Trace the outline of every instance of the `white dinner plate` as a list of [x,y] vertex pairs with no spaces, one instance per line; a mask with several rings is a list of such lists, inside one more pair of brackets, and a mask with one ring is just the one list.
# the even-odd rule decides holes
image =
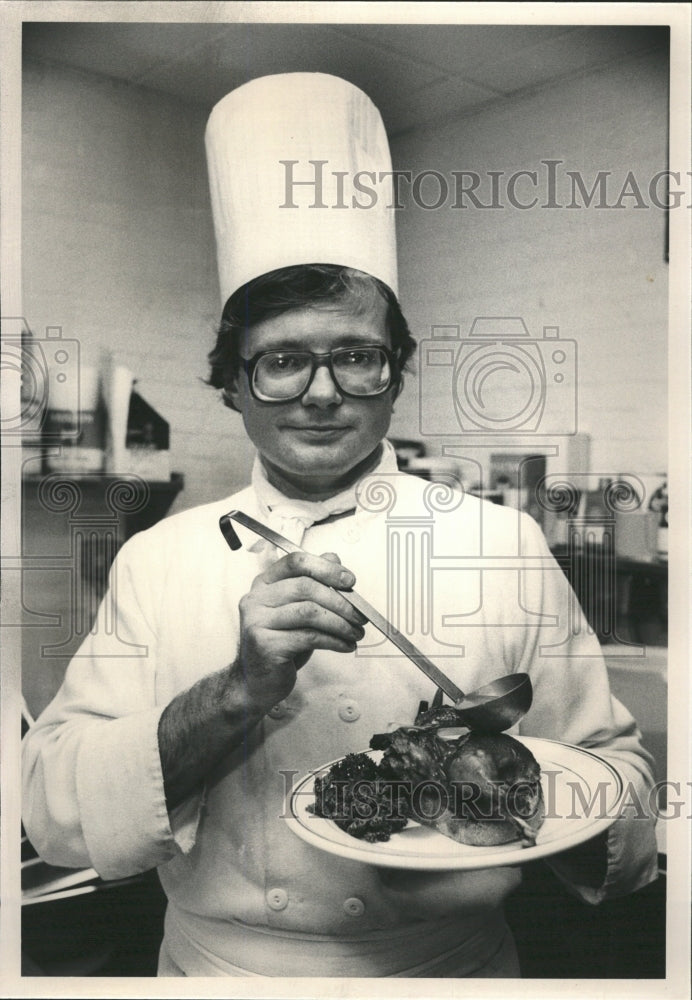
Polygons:
[[[294,785],[289,796],[288,823],[294,833],[312,846],[344,858],[377,866],[427,870],[468,870],[526,863],[558,853],[586,841],[609,827],[617,817],[618,805],[624,793],[624,781],[619,772],[608,762],[591,750],[546,739],[515,737],[531,751],[541,767],[541,778],[546,807],[546,817],[533,846],[522,847],[518,841],[492,847],[477,847],[458,843],[432,829],[412,821],[401,831],[392,835],[389,841],[372,843],[356,839],[342,830],[331,820],[313,815],[308,808],[315,802],[314,777],[324,775],[336,761],[331,762],[301,778]],[[381,758],[382,751],[367,751],[376,762]]]

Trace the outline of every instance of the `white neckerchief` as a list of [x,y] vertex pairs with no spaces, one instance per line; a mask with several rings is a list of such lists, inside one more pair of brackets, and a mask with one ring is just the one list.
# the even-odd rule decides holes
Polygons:
[[[252,472],[252,485],[259,505],[261,517],[269,527],[288,538],[296,544],[301,545],[306,531],[313,525],[335,515],[346,514],[356,511],[358,482],[335,496],[321,501],[311,501],[289,498],[269,482],[260,458],[256,455]],[[393,447],[387,440],[383,440],[381,457],[377,465],[367,472],[366,476],[397,471],[397,458]],[[254,552],[265,552],[275,558],[280,555],[274,547],[260,539],[250,549]]]

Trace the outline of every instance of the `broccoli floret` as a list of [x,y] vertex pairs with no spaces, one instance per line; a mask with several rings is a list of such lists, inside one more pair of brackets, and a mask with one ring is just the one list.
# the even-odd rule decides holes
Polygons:
[[325,776],[315,778],[315,803],[310,811],[319,816],[331,819],[342,829],[352,836],[370,842],[387,841],[392,834],[404,828],[408,822],[405,805],[399,796],[399,791],[383,774],[379,766],[365,753],[355,754],[351,753],[331,767]]

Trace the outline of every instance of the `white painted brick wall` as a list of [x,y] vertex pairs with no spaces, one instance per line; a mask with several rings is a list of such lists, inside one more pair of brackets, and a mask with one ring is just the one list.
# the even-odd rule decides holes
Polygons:
[[[664,262],[664,213],[655,208],[611,210],[533,210],[419,209],[409,201],[397,215],[400,256],[400,290],[405,312],[418,339],[429,338],[431,324],[457,324],[467,334],[475,315],[522,315],[533,336],[541,337],[543,325],[559,325],[561,337],[577,340],[579,352],[579,430],[592,434],[592,468],[602,473],[665,471],[666,467],[667,266]],[[615,201],[629,169],[645,189],[655,172],[666,169],[667,73],[664,60],[656,53],[482,109],[456,121],[403,135],[392,143],[394,166],[403,171],[437,170],[449,179],[453,170],[497,171],[541,170],[541,159],[562,159],[562,170],[582,170],[590,186],[599,170],[611,170],[615,181],[611,201]],[[394,430],[400,437],[411,437],[418,424],[418,392],[414,377],[397,405]],[[425,399],[425,404],[444,419],[452,398]],[[461,438],[428,440],[432,453]],[[516,188],[528,201],[530,189]],[[527,436],[527,449],[538,443]]]
[[[172,468],[185,474],[186,486],[174,510],[232,493],[247,481],[252,456],[238,416],[227,410],[202,383],[220,309],[203,144],[207,110],[109,79],[54,66],[29,63],[24,79],[24,313],[38,336],[49,323],[81,341],[86,361],[98,361],[101,350],[114,350],[139,379],[138,390],[171,422]],[[592,434],[592,466],[600,472],[656,472],[666,469],[666,324],[667,290],[663,214],[656,210],[424,210],[409,206],[398,213],[401,299],[416,337],[427,338],[431,324],[459,324],[466,333],[475,315],[522,315],[533,335],[540,336],[543,325],[559,325],[562,336],[578,341],[580,360],[579,429]],[[588,179],[604,168],[622,179],[629,168],[644,180],[665,167],[666,73],[660,59],[651,55],[492,106],[459,120],[400,136],[391,143],[395,167],[413,170],[499,170],[538,169],[540,159],[562,159],[565,169],[583,170]],[[406,392],[397,403],[392,434],[404,437],[418,436],[418,376],[409,376]],[[450,399],[426,399],[426,407],[450,407]],[[430,450],[439,451],[443,441],[434,437]]]

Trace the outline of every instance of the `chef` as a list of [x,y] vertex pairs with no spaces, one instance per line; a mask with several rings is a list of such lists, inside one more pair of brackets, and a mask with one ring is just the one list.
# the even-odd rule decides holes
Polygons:
[[[317,849],[295,835],[286,823],[286,792],[293,778],[335,758],[366,748],[372,735],[412,721],[420,701],[434,694],[431,683],[365,622],[340,593],[355,586],[377,607],[388,608],[394,586],[408,586],[388,559],[392,526],[400,516],[434,531],[434,551],[457,559],[433,575],[433,591],[412,614],[408,634],[466,691],[512,671],[528,671],[534,686],[533,706],[514,732],[594,747],[615,764],[640,802],[646,802],[653,775],[634,720],[610,694],[597,640],[569,617],[574,598],[533,520],[450,490],[441,501],[424,481],[400,474],[386,433],[414,344],[398,303],[392,199],[382,198],[368,210],[346,204],[340,183],[364,170],[386,180],[392,164],[380,115],[364,93],[343,80],[318,73],[259,78],[231,93],[214,108],[207,129],[207,151],[224,311],[210,374],[229,407],[239,411],[257,453],[250,486],[234,496],[175,516],[130,539],[117,556],[99,623],[68,668],[62,687],[25,739],[24,819],[29,837],[47,862],[94,867],[106,880],[156,868],[169,901],[159,967],[161,976],[508,977],[520,972],[501,903],[522,879],[518,866],[448,874],[381,869]],[[628,812],[601,837],[550,861],[574,892],[593,903],[643,886],[657,875],[653,821]],[[277,528],[309,553],[286,556],[239,526],[240,550],[231,552],[218,531],[219,517],[234,507]],[[305,163],[323,163],[321,203],[345,208],[315,208],[315,184],[293,185],[287,208],[286,164],[296,182]]]

